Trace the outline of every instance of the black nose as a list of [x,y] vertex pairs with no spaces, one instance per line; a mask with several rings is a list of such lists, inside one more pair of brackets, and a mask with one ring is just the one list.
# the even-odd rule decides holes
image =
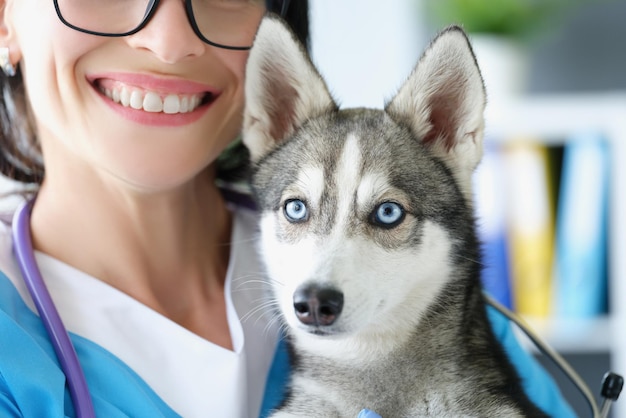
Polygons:
[[343,293],[330,287],[325,287],[313,285],[304,285],[296,289],[293,298],[295,313],[300,322],[306,325],[319,326],[328,326],[334,323],[342,311],[344,298]]

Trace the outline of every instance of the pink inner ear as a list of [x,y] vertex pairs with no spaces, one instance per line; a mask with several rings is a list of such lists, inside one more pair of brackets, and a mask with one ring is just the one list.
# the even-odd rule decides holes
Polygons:
[[276,67],[272,69],[266,70],[265,74],[269,74],[266,84],[266,97],[265,104],[270,120],[271,127],[270,132],[271,138],[278,142],[284,139],[294,131],[296,120],[296,103],[299,97],[296,89],[289,83],[285,82],[287,75],[276,71]]
[[455,146],[459,121],[463,115],[459,113],[463,112],[461,96],[464,90],[460,85],[462,81],[458,80],[446,87],[440,92],[430,97],[429,100],[430,112],[429,121],[431,125],[431,129],[422,140],[425,144],[429,145],[436,141],[440,141],[446,151],[448,151]]

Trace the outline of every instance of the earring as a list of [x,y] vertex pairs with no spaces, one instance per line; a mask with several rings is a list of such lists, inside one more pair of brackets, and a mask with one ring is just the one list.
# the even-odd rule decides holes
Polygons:
[[15,66],[11,63],[9,49],[8,47],[0,47],[0,67],[6,76],[11,77],[15,75],[16,71]]

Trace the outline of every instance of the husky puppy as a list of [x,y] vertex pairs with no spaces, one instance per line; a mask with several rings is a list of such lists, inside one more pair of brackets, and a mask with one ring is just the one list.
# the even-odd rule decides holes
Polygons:
[[525,396],[517,375],[490,329],[479,279],[480,257],[472,207],[471,176],[482,155],[485,97],[482,79],[468,39],[460,27],[450,27],[441,32],[423,54],[412,74],[383,109],[339,109],[303,47],[279,18],[267,16],[262,23],[248,61],[245,87],[244,140],[253,161],[252,188],[261,213],[260,248],[272,287],[273,298],[286,325],[292,356],[293,374],[288,396],[273,417],[355,417],[365,407],[386,417],[487,417],[546,416]]

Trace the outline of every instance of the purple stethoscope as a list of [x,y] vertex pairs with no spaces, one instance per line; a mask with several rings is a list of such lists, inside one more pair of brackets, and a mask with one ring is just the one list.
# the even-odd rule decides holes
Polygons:
[[85,418],[96,417],[84,374],[73,345],[44,282],[36,262],[30,232],[30,216],[34,200],[30,200],[19,207],[14,216],[13,223],[13,231],[14,252],[25,282],[38,312],[49,336],[63,372],[64,372],[77,418]]
[[[74,347],[49,293],[36,262],[31,238],[30,219],[34,199],[31,199],[20,206],[15,213],[12,228],[14,253],[27,287],[52,344],[67,382],[76,416],[80,418],[95,418],[95,412],[85,377]],[[254,201],[247,195],[227,189],[222,189],[222,194],[227,201],[250,209],[255,209]]]

